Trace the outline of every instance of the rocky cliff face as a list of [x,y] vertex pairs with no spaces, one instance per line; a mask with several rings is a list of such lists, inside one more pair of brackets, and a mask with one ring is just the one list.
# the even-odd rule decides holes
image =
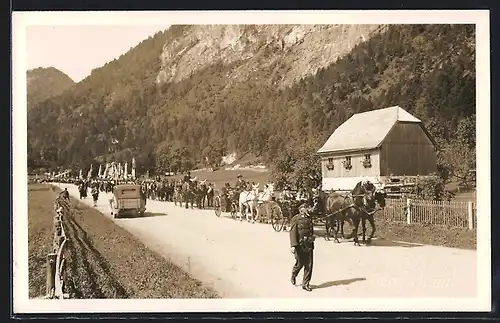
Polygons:
[[208,66],[220,60],[223,64],[238,63],[236,68],[228,75],[235,82],[248,81],[256,70],[267,71],[269,83],[281,87],[290,85],[307,75],[313,74],[319,69],[327,66],[349,52],[355,45],[370,38],[375,34],[384,30],[385,25],[198,25],[182,28],[182,34],[165,44],[161,56],[162,65],[157,77],[157,83],[170,82],[177,82],[188,77],[197,70]]

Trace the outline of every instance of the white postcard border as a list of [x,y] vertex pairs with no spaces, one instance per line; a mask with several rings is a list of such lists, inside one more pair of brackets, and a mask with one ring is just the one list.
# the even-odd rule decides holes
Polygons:
[[[361,11],[197,11],[145,12],[14,12],[12,21],[13,93],[13,217],[14,313],[51,313],[56,312],[79,313],[114,312],[190,312],[315,311],[491,311],[491,273],[490,146],[490,55],[489,10],[428,10],[424,11],[396,10],[365,10]],[[192,299],[140,300],[38,300],[28,299],[27,192],[26,81],[26,30],[27,26],[58,25],[147,25],[165,24],[165,20],[170,24],[362,24],[435,24],[464,23],[476,25],[476,74],[477,156],[477,298],[440,299],[430,298],[390,299],[239,299],[205,300]]]

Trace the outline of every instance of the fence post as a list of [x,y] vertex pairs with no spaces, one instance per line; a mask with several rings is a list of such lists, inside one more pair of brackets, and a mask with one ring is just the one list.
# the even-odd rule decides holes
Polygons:
[[46,270],[47,268],[46,277],[46,295],[48,296],[52,296],[52,291],[53,291],[55,287],[55,283],[56,255],[55,253],[51,253],[47,255],[47,261],[46,266],[47,264]]
[[406,204],[407,210],[407,224],[411,224],[411,209],[410,207],[411,203],[411,199],[409,198],[407,198],[407,206]]
[[468,204],[468,226],[469,230],[473,230],[474,226],[473,215],[473,202],[469,201]]

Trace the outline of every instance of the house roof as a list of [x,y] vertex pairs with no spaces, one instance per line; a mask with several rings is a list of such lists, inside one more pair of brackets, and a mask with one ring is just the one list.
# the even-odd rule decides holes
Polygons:
[[362,150],[376,148],[381,144],[396,122],[400,121],[405,122],[421,123],[421,121],[410,114],[399,106],[391,107],[355,114],[337,128],[317,153]]

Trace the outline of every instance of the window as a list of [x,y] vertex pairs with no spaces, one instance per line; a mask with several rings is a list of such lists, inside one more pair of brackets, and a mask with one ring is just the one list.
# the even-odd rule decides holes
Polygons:
[[363,166],[366,168],[370,168],[372,166],[371,163],[371,155],[369,154],[365,154],[365,159],[363,161]]
[[328,158],[327,168],[328,170],[332,170],[334,169],[333,158]]
[[351,159],[351,157],[350,156],[346,156],[344,162],[343,160],[344,168],[349,170],[350,169],[352,168]]

